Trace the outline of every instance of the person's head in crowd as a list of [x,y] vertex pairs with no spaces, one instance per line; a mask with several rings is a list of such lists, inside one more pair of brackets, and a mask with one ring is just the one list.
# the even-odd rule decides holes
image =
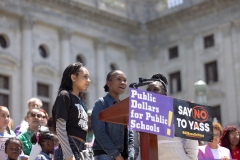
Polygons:
[[40,120],[42,119],[42,115],[40,111],[38,110],[40,109],[34,108],[32,109],[27,112],[27,116],[26,118],[29,125],[29,129],[36,132],[38,131],[38,127],[40,126]]
[[39,110],[42,115],[42,118],[40,120],[40,125],[43,126],[47,126],[48,119],[48,115],[46,111],[44,109],[40,108]]
[[239,133],[239,131],[237,127],[233,125],[228,125],[230,126],[225,127],[223,130],[221,138],[221,146],[228,148],[231,151],[233,149],[237,148],[236,147],[240,149]]
[[123,94],[126,88],[127,83],[127,79],[125,75],[122,71],[118,70],[114,70],[110,72],[107,75],[106,79],[106,83],[104,87],[105,92],[109,92],[110,95],[118,101],[119,99],[119,95]]
[[18,158],[22,151],[22,144],[20,140],[15,137],[11,138],[10,138],[6,140],[5,145],[5,153],[7,154],[8,158],[8,160],[18,160]]
[[30,110],[34,108],[41,108],[42,106],[43,105],[41,100],[37,98],[34,97],[34,98],[29,99],[27,103],[28,107],[28,110]]
[[146,90],[150,92],[153,92],[158,94],[167,95],[167,88],[166,88],[168,84],[167,80],[165,76],[161,74],[155,74],[150,78],[153,79],[157,79],[152,81],[154,82],[152,82],[147,86]]
[[33,134],[31,138],[31,140],[32,144],[36,144],[37,143],[41,146],[42,150],[42,152],[46,153],[47,155],[52,154],[53,154],[54,150],[54,134],[52,134],[49,132],[37,132]]
[[59,140],[56,134],[56,131],[55,133],[53,126],[54,128],[53,124],[54,126],[53,121],[53,117],[51,117],[48,119],[47,126],[50,132],[54,134],[54,143],[55,147],[58,147],[59,145]]
[[86,91],[90,83],[91,83],[89,71],[81,64],[83,63],[77,62],[72,64],[71,64],[64,70],[61,82],[59,89],[59,93],[61,90],[74,91],[79,93],[79,95],[82,91]]
[[48,127],[50,132],[54,134],[56,134],[54,131],[54,130],[53,126],[54,128],[53,124],[54,126],[53,121],[53,117],[50,117],[47,122],[47,127]]
[[8,126],[10,119],[10,114],[8,108],[4,106],[0,106],[0,133],[4,133],[6,129]]
[[222,127],[219,123],[213,122],[212,126],[213,124],[213,141],[212,142],[208,142],[208,143],[210,147],[211,148],[215,149],[218,148],[219,142],[220,142],[220,138],[222,133]]

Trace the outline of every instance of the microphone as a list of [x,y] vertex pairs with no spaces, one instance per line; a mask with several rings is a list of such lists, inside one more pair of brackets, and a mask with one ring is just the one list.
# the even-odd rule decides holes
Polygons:
[[132,83],[128,86],[131,88],[135,88],[135,85],[138,83]]
[[137,87],[137,88],[143,86],[150,84],[152,82],[142,82],[144,83],[139,83],[134,86]]
[[130,88],[134,88],[137,89],[138,87],[147,85],[151,83],[152,82],[142,82],[144,83],[140,83],[136,84],[138,83],[133,83],[129,85]]

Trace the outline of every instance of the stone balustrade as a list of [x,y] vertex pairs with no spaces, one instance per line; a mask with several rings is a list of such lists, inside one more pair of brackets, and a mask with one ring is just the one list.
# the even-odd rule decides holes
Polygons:
[[119,15],[127,18],[127,13],[126,4],[126,0],[72,0],[70,1],[76,2],[83,3],[99,9],[104,11],[109,12],[113,14]]

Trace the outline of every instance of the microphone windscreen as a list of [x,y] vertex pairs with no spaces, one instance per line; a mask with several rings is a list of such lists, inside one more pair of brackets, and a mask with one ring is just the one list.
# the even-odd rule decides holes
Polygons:
[[132,83],[128,86],[131,88],[135,88],[135,85],[138,83]]

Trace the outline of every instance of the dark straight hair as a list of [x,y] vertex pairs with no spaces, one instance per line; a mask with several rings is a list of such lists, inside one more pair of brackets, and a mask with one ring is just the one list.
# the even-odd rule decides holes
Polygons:
[[78,76],[78,72],[80,72],[80,70],[83,66],[82,63],[78,62],[71,64],[64,70],[62,77],[61,82],[59,89],[58,93],[59,92],[61,92],[63,90],[71,91],[72,89],[72,84],[73,84],[71,79],[71,75],[73,74],[77,76]]
[[[108,80],[109,82],[113,74],[117,71],[119,70],[112,70],[114,71],[110,71],[107,75],[106,79],[106,83]],[[109,92],[109,88],[107,84],[104,85],[104,90],[105,92]]]
[[[69,92],[73,90],[72,85],[73,85],[71,77],[72,73],[73,74],[77,76],[78,76],[78,74],[81,70],[84,67],[82,63],[78,62],[71,64],[64,70],[62,77],[60,86],[58,91],[58,95],[62,90],[65,90]],[[53,110],[55,108],[52,108],[53,125],[54,132],[56,132],[56,118],[55,118]],[[79,96],[84,103],[85,103],[84,96],[82,92],[81,93],[80,91]]]

